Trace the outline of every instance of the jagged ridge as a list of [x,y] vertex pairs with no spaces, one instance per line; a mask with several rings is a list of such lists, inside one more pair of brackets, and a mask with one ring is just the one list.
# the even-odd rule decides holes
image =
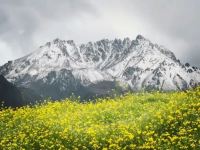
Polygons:
[[[2,74],[10,81],[21,87],[27,87],[33,89],[42,96],[52,96],[54,99],[69,96],[72,92],[85,97],[91,94],[93,95],[106,93],[117,86],[121,87],[122,89],[141,90],[180,90],[189,88],[197,85],[200,81],[200,70],[196,67],[181,64],[180,62],[171,51],[163,47],[153,43],[147,39],[140,35],[138,35],[135,40],[131,40],[128,38],[111,40],[105,39],[95,42],[89,42],[85,44],[76,45],[74,41],[68,39],[68,41],[57,39],[47,43],[34,52],[22,58],[20,58],[14,61],[10,61],[1,67],[0,68],[0,74]],[[94,90],[96,87],[100,87],[104,90]],[[101,83],[105,83],[106,91]]]

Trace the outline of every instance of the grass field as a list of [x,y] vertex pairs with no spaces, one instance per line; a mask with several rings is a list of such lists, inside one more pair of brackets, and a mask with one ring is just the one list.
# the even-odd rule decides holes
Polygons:
[[49,102],[31,107],[23,107],[16,110],[5,108],[0,111],[0,149],[17,149],[15,150],[25,149],[29,150],[34,149],[78,149],[82,150],[87,149],[111,149],[115,150],[120,149],[200,149],[200,87],[194,90],[182,92],[162,93],[157,92],[149,93],[128,93],[123,96],[112,98],[98,99],[97,102],[80,103],[75,101],[66,100],[53,102]]

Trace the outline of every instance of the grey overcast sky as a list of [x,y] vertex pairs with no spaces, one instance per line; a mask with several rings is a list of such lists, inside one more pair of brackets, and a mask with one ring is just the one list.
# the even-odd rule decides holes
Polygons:
[[58,38],[66,40],[73,40],[77,43],[82,43],[90,41],[95,41],[104,38],[112,39],[129,37],[133,40],[139,33],[154,43],[158,43],[159,45],[163,45],[175,53],[177,57],[183,62],[188,62],[193,65],[200,67],[200,0],[0,0],[0,65],[5,64],[8,60],[12,60],[23,56],[33,51],[41,45],[58,37]]

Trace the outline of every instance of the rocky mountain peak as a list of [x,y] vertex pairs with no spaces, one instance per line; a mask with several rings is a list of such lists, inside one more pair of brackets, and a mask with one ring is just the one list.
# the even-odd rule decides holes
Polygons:
[[65,42],[65,41],[58,38],[57,38],[52,41],[54,42],[52,43],[57,44],[61,42]]
[[143,36],[139,34],[138,36],[137,34],[136,40],[146,40]]
[[72,40],[67,40],[66,42],[71,45],[75,45],[74,41]]

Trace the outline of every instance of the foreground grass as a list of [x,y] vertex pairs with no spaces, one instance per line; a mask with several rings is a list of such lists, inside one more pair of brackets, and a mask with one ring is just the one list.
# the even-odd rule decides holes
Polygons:
[[95,103],[90,102],[84,104],[67,100],[60,102],[48,102],[41,105],[38,105],[32,108],[28,107],[23,107],[16,110],[8,109],[3,109],[0,113],[0,149],[56,149],[111,149],[115,150],[120,149],[200,149],[200,87],[192,91],[168,93],[161,93],[157,92],[153,93],[131,94],[130,93],[120,97],[104,99],[100,99]]

